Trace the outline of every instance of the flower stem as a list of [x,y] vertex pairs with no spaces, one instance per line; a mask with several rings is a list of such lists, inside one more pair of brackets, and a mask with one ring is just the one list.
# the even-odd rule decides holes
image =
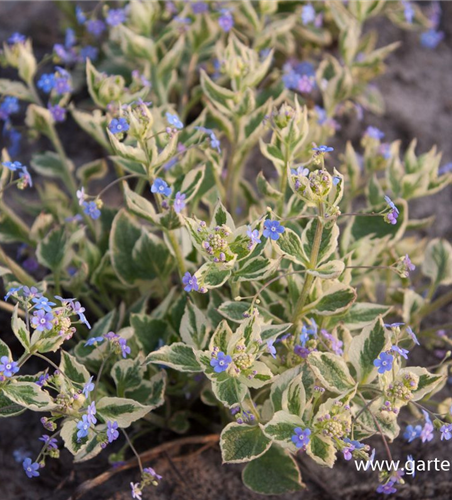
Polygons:
[[180,276],[182,278],[186,272],[185,261],[178,241],[175,235],[174,231],[166,230],[166,234],[174,251],[176,258],[177,263]]

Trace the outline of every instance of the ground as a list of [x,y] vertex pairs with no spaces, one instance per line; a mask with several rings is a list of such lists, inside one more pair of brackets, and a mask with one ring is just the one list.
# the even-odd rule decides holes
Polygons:
[[[377,126],[385,132],[387,140],[401,139],[405,147],[414,136],[418,139],[418,151],[426,151],[435,143],[443,153],[443,163],[452,162],[451,120],[452,102],[452,47],[450,43],[452,26],[452,4],[443,1],[445,40],[434,52],[420,47],[417,35],[402,32],[387,22],[378,21],[374,25],[385,44],[400,39],[403,45],[389,59],[387,72],[377,83],[385,98],[387,111],[384,117],[365,117],[364,124],[354,121],[344,124],[341,136],[351,138],[356,144],[364,127],[369,124]],[[7,500],[69,500],[80,483],[100,475],[108,467],[104,456],[84,464],[73,466],[69,454],[63,451],[61,462],[51,461],[40,477],[31,481],[26,478],[19,463],[13,459],[13,450],[37,452],[38,448],[37,439],[41,432],[38,416],[28,412],[17,418],[5,420],[0,423],[0,472],[1,498]],[[152,461],[152,466],[165,477],[160,486],[146,491],[142,500],[229,500],[241,498],[255,500],[263,498],[250,492],[241,483],[241,466],[222,465],[218,447],[214,447],[199,455],[180,460],[180,454],[189,456],[196,448],[175,450]],[[321,469],[302,457],[300,461],[302,474],[308,488],[303,492],[279,497],[283,500],[302,500],[329,499],[360,500],[382,498],[375,493],[377,481],[376,474],[356,472],[353,463],[340,459],[333,470]],[[14,2],[2,1],[0,5],[0,39],[4,40],[13,30],[32,35],[38,49],[52,45],[59,33],[57,10],[54,3],[46,2]],[[393,499],[426,499],[449,500],[452,487],[450,472],[419,473],[415,479],[410,478]],[[428,236],[451,237],[450,204],[452,197],[452,186],[437,196],[420,200],[410,209],[416,218],[436,214],[436,222],[427,230]],[[131,498],[129,483],[139,479],[137,468],[116,475],[107,482],[83,495],[83,500],[123,500]],[[396,459],[404,459],[408,453],[422,459],[449,458],[452,451],[452,442],[440,442],[438,435],[434,441],[423,445],[418,441],[408,446],[401,437],[391,446]],[[139,450],[143,451],[175,436],[157,435],[152,442],[139,441]],[[415,354],[427,365],[437,363],[432,354],[418,347]],[[76,154],[77,164],[91,158],[84,158],[75,140],[68,152]],[[8,316],[2,315],[3,333],[7,328]],[[384,456],[377,438],[374,443],[380,455]]]

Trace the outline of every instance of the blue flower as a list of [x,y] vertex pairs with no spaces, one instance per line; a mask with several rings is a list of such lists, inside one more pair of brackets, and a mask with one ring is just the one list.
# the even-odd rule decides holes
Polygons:
[[311,430],[307,428],[303,430],[302,428],[298,427],[297,426],[294,430],[295,433],[291,436],[292,441],[298,449],[305,448],[306,448],[309,443],[310,440]]
[[120,338],[119,341],[118,340],[121,349],[121,353],[124,359],[125,358],[126,358],[128,354],[132,353],[131,352],[131,348],[127,345],[127,340],[124,338]]
[[43,435],[38,439],[44,442],[47,447],[48,448],[58,449],[57,443],[57,439],[53,438],[49,438],[51,437],[47,435]]
[[212,358],[210,362],[210,365],[214,368],[214,372],[217,373],[221,373],[227,370],[232,361],[232,359],[230,355],[225,355],[225,353],[221,351],[218,353],[216,358]]
[[187,271],[182,279],[182,283],[185,285],[184,289],[186,292],[190,292],[193,290],[198,291],[199,289],[199,285],[197,279],[193,274],[193,276],[188,272]]
[[366,130],[364,135],[377,140],[381,140],[385,135],[382,131],[375,127],[371,126],[368,126]]
[[433,433],[434,427],[428,414],[425,410],[423,410],[423,414],[425,419],[425,422],[420,435],[421,439],[423,443],[427,441],[427,442],[431,441],[434,437]]
[[6,96],[0,106],[0,118],[4,119],[5,120],[12,114],[14,114],[18,112],[20,108],[18,99],[15,97],[10,96]]
[[77,426],[76,426],[78,430],[77,435],[78,440],[80,440],[88,435],[89,430],[90,426],[90,423],[88,419],[87,415],[83,415],[81,420],[77,423]]
[[2,356],[0,359],[0,372],[2,372],[4,377],[8,378],[13,376],[14,374],[18,372],[20,368],[19,369],[18,363],[10,360],[8,356]]
[[382,352],[378,358],[374,360],[373,365],[378,368],[378,373],[382,374],[387,371],[391,371],[394,358],[392,355],[385,352]]
[[117,26],[120,24],[124,23],[126,19],[126,13],[125,9],[110,9],[108,12],[106,19],[106,23],[111,26]]
[[23,166],[20,162],[16,161],[12,162],[11,161],[7,161],[2,163],[4,167],[5,167],[11,171],[14,172],[20,170],[22,170]]
[[55,122],[64,122],[66,118],[66,109],[58,105],[53,105],[52,107],[49,103],[48,108]]
[[119,438],[118,423],[115,421],[107,421],[107,434],[108,442],[110,443],[114,441]]
[[168,184],[162,179],[157,177],[151,187],[151,192],[159,194],[163,196],[170,196],[172,191],[172,188],[168,186]]
[[404,16],[407,23],[412,24],[415,14],[415,12],[410,2],[406,0],[402,0],[402,4],[404,8]]
[[26,458],[23,462],[23,468],[26,474],[29,478],[37,477],[40,475],[38,471],[40,467],[40,466],[37,462],[33,463],[31,459],[32,458]]
[[252,230],[251,226],[248,226],[247,231],[247,235],[250,239],[250,242],[249,247],[253,246],[254,245],[260,244],[261,242],[259,231],[256,229]]
[[62,68],[58,67],[57,68],[59,76],[55,80],[54,88],[56,93],[59,95],[70,93],[72,90],[72,86],[70,80],[70,76],[68,72]]
[[411,328],[411,327],[408,326],[406,329],[406,331],[411,338],[415,343],[415,344],[420,345],[419,341],[418,341],[417,337]]
[[85,342],[85,346],[92,346],[96,344],[101,343],[105,340],[104,337],[100,336],[96,337],[92,337]]
[[32,287],[24,286],[23,289],[23,296],[28,299],[33,299],[33,298],[41,296],[41,295],[37,288],[33,286]]
[[186,195],[181,193],[182,192],[177,192],[175,197],[174,204],[174,208],[175,212],[179,214],[185,207],[186,206],[185,201]]
[[177,115],[169,114],[171,113],[167,112],[166,115],[167,120],[170,125],[178,129],[183,129],[184,127],[183,123],[182,123]]
[[[95,387],[95,384],[91,381],[93,381],[93,376],[91,376],[89,380],[84,385],[82,391],[82,392],[86,399],[87,398],[89,397],[89,393],[93,391]],[[85,343],[85,347],[87,344],[88,343]],[[103,337],[100,338],[103,340]]]
[[421,39],[420,37],[421,45],[424,47],[430,49],[435,49],[439,43],[443,40],[444,36],[443,32],[436,31],[435,29],[431,29],[421,34]]
[[101,212],[98,207],[95,201],[91,201],[87,202],[86,201],[82,204],[84,213],[90,217],[95,220],[99,218],[101,214]]
[[281,225],[279,221],[274,221],[266,219],[264,223],[264,229],[263,233],[264,237],[269,238],[273,240],[278,240],[281,234],[285,232],[285,228]]
[[412,426],[414,425],[408,425],[405,430],[403,437],[410,443],[415,439],[419,437],[420,437],[422,430],[422,426],[420,425]]
[[329,152],[334,151],[334,148],[323,145],[321,145],[318,147],[312,148],[312,150],[317,152],[320,153],[325,153]]
[[406,359],[408,359],[408,357],[407,355],[409,351],[407,349],[401,348],[400,347],[396,345],[392,345],[390,349],[392,351],[398,353],[398,354]]
[[81,48],[80,52],[80,56],[83,61],[85,61],[88,59],[92,60],[90,61],[94,61],[97,59],[99,50],[96,47],[89,45],[86,46]]
[[122,117],[118,119],[112,119],[108,127],[110,131],[114,134],[122,133],[128,131],[130,127],[126,119]]
[[9,45],[12,45],[25,42],[26,41],[26,37],[22,34],[17,32],[15,32],[7,40]]
[[381,485],[379,485],[376,491],[378,492],[376,493],[382,493],[388,495],[397,492],[397,489],[393,487],[395,481],[391,480],[385,484]]
[[51,312],[45,312],[43,309],[35,311],[31,321],[32,326],[38,331],[51,330],[53,326],[52,320],[55,318]]
[[49,94],[54,87],[55,85],[55,75],[53,74],[43,74],[40,78],[37,83],[38,88],[39,88],[44,92]]
[[274,340],[270,340],[268,341],[267,342],[267,350],[271,355],[274,358],[276,358],[276,349],[274,346]]
[[221,15],[218,20],[219,25],[222,30],[227,33],[233,28],[234,24],[234,19],[229,9],[223,9],[220,11]]
[[210,144],[212,148],[217,150],[219,154],[220,152],[221,154],[220,142],[217,138],[213,130],[204,127],[200,127],[198,126],[194,128],[209,135],[210,140]]
[[315,10],[311,4],[306,4],[308,5],[303,6],[301,14],[302,21],[304,25],[311,23],[315,20],[316,14]]
[[86,22],[86,16],[81,7],[78,6],[77,5],[75,10],[77,22],[82,25],[83,24]]
[[441,434],[441,440],[450,440],[452,437],[452,424],[445,424],[440,428]]
[[4,300],[6,301],[13,295],[19,292],[23,288],[21,285],[20,287],[16,287],[10,288],[6,295],[4,296]]
[[94,425],[97,423],[97,419],[95,416],[97,411],[95,406],[95,402],[93,401],[92,403],[88,405],[87,412],[87,419],[89,423]]
[[99,37],[103,32],[106,28],[105,23],[101,20],[95,19],[91,19],[86,23],[86,27],[87,31],[97,37]]

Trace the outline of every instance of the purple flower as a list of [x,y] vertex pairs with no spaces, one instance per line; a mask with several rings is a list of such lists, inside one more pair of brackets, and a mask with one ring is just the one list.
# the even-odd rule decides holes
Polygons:
[[208,11],[209,8],[206,2],[198,1],[196,2],[194,2],[191,6],[194,14],[200,14]]
[[120,24],[124,23],[126,19],[126,13],[125,9],[110,9],[108,12],[106,19],[106,23],[111,26],[117,26]]
[[182,279],[182,283],[185,285],[184,289],[186,292],[190,292],[193,290],[198,291],[199,287],[197,279],[193,274],[193,276],[188,272],[187,271]]
[[387,371],[391,371],[394,358],[392,355],[385,352],[382,352],[378,358],[374,360],[373,365],[378,368],[378,373],[382,374]]
[[37,288],[33,286],[32,287],[24,286],[23,291],[23,296],[28,299],[33,299],[33,298],[41,296],[41,295]]
[[20,43],[22,43],[26,41],[26,37],[20,33],[16,32],[15,32],[7,40],[9,45],[14,45]]
[[234,19],[230,10],[227,9],[223,9],[220,11],[221,15],[218,20],[219,25],[222,30],[227,33],[233,28],[234,24]]
[[0,372],[2,372],[4,377],[8,378],[13,376],[14,374],[18,372],[20,368],[19,369],[18,363],[10,360],[8,356],[2,356],[0,359]]
[[452,171],[452,162],[451,162],[442,166],[438,171],[438,175],[443,175],[447,173]]
[[95,425],[97,422],[97,418],[95,417],[96,413],[96,411],[95,402],[93,401],[89,406],[88,404],[87,413],[87,419],[89,423]]
[[440,428],[441,434],[441,440],[450,440],[452,437],[452,424],[445,424]]
[[124,359],[125,358],[126,358],[128,354],[132,353],[131,352],[131,348],[127,345],[127,340],[124,338],[120,338],[118,342],[121,349],[121,353]]
[[294,349],[294,353],[304,359],[306,359],[309,355],[311,352],[311,350],[309,348],[301,346],[302,345],[295,345]]
[[321,333],[323,337],[327,339],[331,344],[331,348],[335,354],[340,355],[344,354],[343,353],[343,342],[338,339],[331,334],[326,330],[325,329],[321,329]]
[[162,179],[157,177],[151,187],[151,192],[159,194],[163,196],[170,196],[172,191],[172,188],[168,186],[168,184]]
[[274,346],[274,340],[270,340],[268,341],[267,342],[267,350],[275,360],[276,357],[276,349]]
[[[89,380],[84,385],[82,391],[82,392],[86,399],[87,398],[89,397],[89,393],[93,391],[95,387],[95,384],[91,381],[93,381],[93,376],[91,376]],[[102,340],[104,340],[101,336]],[[86,342],[85,347],[87,344]]]
[[41,332],[45,330],[51,330],[53,327],[52,320],[55,318],[51,312],[46,312],[43,310],[38,310],[33,312],[34,314],[31,323],[36,330]]
[[93,337],[89,339],[85,342],[85,346],[92,346],[98,343],[102,343],[105,340],[104,337],[100,336],[98,337]]
[[85,60],[90,59],[91,61],[95,61],[97,59],[99,50],[96,47],[89,45],[86,46],[81,48],[80,53],[80,57],[83,61],[87,61]]
[[395,352],[406,359],[408,359],[408,357],[407,355],[409,351],[407,349],[401,348],[400,347],[396,345],[392,345],[390,349],[391,351]]
[[78,6],[77,5],[75,10],[77,22],[81,25],[85,23],[86,21],[86,16],[82,9]]
[[435,49],[439,43],[443,40],[444,36],[443,32],[436,31],[435,29],[431,29],[421,34],[421,39],[420,37],[421,45],[424,47],[430,49]]
[[320,153],[320,154],[329,152],[334,151],[334,148],[326,146],[327,145],[320,145],[320,146],[313,148],[312,149],[312,150],[317,152]]
[[132,498],[138,500],[142,500],[142,491],[140,487],[140,483],[134,483],[132,482],[130,483],[131,489]]
[[128,131],[130,127],[126,119],[122,117],[118,119],[112,119],[108,127],[110,131],[114,134],[122,133]]
[[107,434],[108,442],[111,443],[114,441],[119,438],[118,423],[115,421],[107,421]]
[[148,474],[152,477],[157,480],[161,480],[162,478],[162,476],[156,473],[156,472],[153,468],[149,467],[143,469],[143,473]]
[[404,8],[404,16],[407,23],[412,24],[415,14],[415,12],[410,2],[406,0],[402,0],[402,4]]
[[354,445],[352,444],[348,444],[350,445],[342,450],[344,458],[344,459],[348,461],[352,459],[352,453],[355,449]]
[[37,477],[40,475],[38,471],[40,467],[40,466],[37,462],[33,463],[31,459],[32,458],[26,458],[23,462],[23,468],[26,474],[29,478]]
[[301,18],[304,25],[314,22],[316,15],[316,14],[315,10],[311,4],[308,4],[302,7]]
[[66,109],[58,105],[51,106],[49,103],[48,108],[55,122],[64,122],[66,118]]
[[406,331],[411,338],[415,343],[415,344],[420,345],[419,341],[418,341],[417,337],[411,328],[411,327],[408,326],[406,329]]
[[251,226],[248,226],[247,231],[247,235],[250,239],[250,242],[249,247],[256,245],[261,243],[259,232],[257,229],[252,230]]
[[285,227],[281,225],[279,221],[274,221],[266,219],[264,223],[264,229],[263,233],[264,237],[269,238],[273,240],[278,240],[281,234],[285,232]]
[[414,425],[408,425],[405,430],[403,437],[410,443],[415,439],[421,436],[422,429],[421,425],[412,426]]
[[232,359],[230,355],[225,355],[225,353],[221,351],[218,353],[216,358],[212,358],[210,362],[210,364],[214,369],[215,373],[221,373],[227,370],[232,361]]
[[174,115],[167,112],[166,115],[167,120],[169,124],[177,129],[183,129],[184,127],[183,123],[180,120],[178,116],[174,114]]
[[371,126],[368,126],[366,130],[364,135],[373,139],[379,140],[383,139],[385,135],[382,131],[375,127]]
[[92,34],[96,37],[99,37],[103,32],[106,28],[105,23],[101,20],[95,19],[91,19],[93,20],[89,20],[86,24],[87,31]]
[[379,485],[376,491],[378,492],[376,493],[382,493],[386,495],[388,495],[396,492],[397,491],[396,488],[393,487],[394,483],[392,480],[383,485]]
[[424,425],[420,434],[421,439],[423,443],[427,441],[427,442],[431,441],[434,437],[433,431],[434,427],[428,414],[424,409],[423,411],[425,421]]
[[47,373],[44,374],[39,376],[38,380],[36,382],[37,385],[41,387],[43,387],[46,383],[49,377],[49,374]]
[[61,95],[72,92],[72,87],[70,81],[70,76],[64,69],[64,73],[63,75],[56,78],[55,81],[54,88],[57,94]]
[[185,207],[186,206],[185,201],[186,195],[181,193],[182,192],[177,192],[175,197],[174,204],[174,208],[175,212],[179,214]]
[[410,258],[407,253],[403,259],[403,264],[404,264],[407,271],[413,271],[417,268],[416,267],[411,261]]
[[218,153],[221,153],[220,142],[216,136],[213,130],[203,127],[195,127],[195,129],[199,130],[205,133],[209,136],[210,140],[210,146],[218,151]]
[[77,427],[78,431],[77,433],[77,437],[79,441],[83,438],[85,438],[88,434],[90,426],[90,423],[87,415],[83,415],[81,420],[77,423]]
[[309,443],[310,440],[311,430],[307,428],[303,430],[302,428],[298,427],[294,428],[294,433],[291,438],[293,442],[298,449],[305,448],[306,448]]
[[53,438],[49,438],[51,437],[47,435],[43,435],[38,439],[44,442],[47,447],[48,448],[58,449],[57,443],[57,439]]
[[95,201],[90,201],[88,202],[83,202],[82,206],[83,206],[84,210],[83,210],[85,214],[92,218],[94,220],[98,219],[100,217],[101,213]]

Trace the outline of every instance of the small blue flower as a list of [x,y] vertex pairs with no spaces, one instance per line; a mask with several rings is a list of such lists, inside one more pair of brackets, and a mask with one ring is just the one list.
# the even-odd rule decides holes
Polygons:
[[404,16],[407,23],[412,24],[415,14],[415,12],[410,2],[406,0],[402,0],[402,4],[404,8]]
[[386,495],[387,495],[398,492],[397,491],[397,489],[393,487],[393,486],[395,482],[392,480],[391,480],[385,484],[379,485],[376,491],[378,492],[376,493],[382,493]]
[[86,16],[82,9],[78,6],[77,5],[75,10],[77,22],[81,25],[85,23],[86,21]]
[[431,441],[434,437],[433,431],[434,427],[428,414],[425,410],[423,410],[423,414],[425,419],[425,422],[421,432],[420,437],[423,443],[427,441],[427,442]]
[[259,231],[256,229],[252,230],[251,226],[248,226],[247,231],[247,235],[250,239],[250,243],[249,245],[250,247],[254,245],[260,244],[261,242]]
[[90,19],[86,24],[86,28],[88,32],[92,34],[96,37],[99,37],[103,32],[106,28],[105,24],[102,20],[94,19]]
[[59,122],[60,123],[65,121],[66,117],[66,109],[58,105],[53,105],[53,106],[49,104],[48,108],[55,122]]
[[126,119],[122,117],[118,119],[112,119],[108,127],[110,131],[114,134],[122,133],[128,131],[130,127]]
[[219,25],[222,30],[227,33],[233,28],[234,24],[234,19],[230,10],[227,9],[223,9],[220,11],[221,15],[218,20]]
[[125,358],[126,358],[128,354],[132,353],[131,352],[131,348],[127,345],[127,340],[124,338],[120,338],[118,342],[121,349],[121,353],[124,359]]
[[92,60],[90,61],[95,61],[98,57],[99,50],[95,47],[90,45],[85,45],[87,46],[82,47],[80,51],[80,57],[84,62],[88,59]]
[[302,428],[298,427],[294,428],[294,433],[291,438],[293,442],[298,449],[305,448],[306,448],[309,443],[310,440],[311,430],[307,428],[303,430]]
[[22,169],[23,167],[23,166],[20,162],[16,161],[12,162],[11,161],[7,161],[2,163],[4,167],[5,167],[11,171],[14,172]]
[[4,296],[4,300],[7,301],[8,301],[9,297],[10,297],[15,294],[19,292],[23,288],[21,285],[20,287],[16,287],[10,288],[6,295]]
[[114,441],[119,438],[118,423],[115,421],[107,421],[107,434],[108,442],[111,443]]
[[182,283],[185,285],[184,290],[187,292],[191,292],[192,290],[197,291],[199,290],[199,285],[197,279],[193,274],[193,276],[188,272],[187,271],[182,279]]
[[51,437],[47,435],[43,435],[38,439],[44,442],[48,449],[49,448],[58,449],[57,440],[58,439],[53,438],[49,438]]
[[275,360],[276,357],[276,349],[274,346],[274,340],[270,340],[268,341],[267,342],[267,350]]
[[171,113],[167,112],[166,115],[167,120],[170,125],[178,129],[183,129],[184,127],[183,123],[182,123],[177,115],[169,114]]
[[168,184],[162,179],[157,177],[151,187],[151,192],[159,194],[163,196],[170,196],[172,191],[172,188],[168,186]]
[[264,223],[264,229],[263,233],[264,237],[269,238],[273,240],[278,240],[281,234],[285,232],[285,227],[281,225],[279,221],[274,221],[266,219]]
[[97,411],[95,405],[95,401],[92,402],[92,403],[88,405],[87,412],[87,419],[89,423],[94,425],[97,423],[97,419],[95,416]]
[[302,21],[304,25],[314,22],[316,15],[316,14],[315,10],[311,4],[306,4],[308,5],[303,6],[301,14]]
[[230,355],[225,355],[225,353],[221,351],[218,353],[216,358],[212,358],[210,362],[210,364],[214,369],[215,373],[221,373],[227,370],[232,361],[232,359]]
[[13,45],[25,42],[26,41],[26,37],[22,34],[17,32],[15,32],[7,40],[9,45]]
[[411,327],[408,326],[406,329],[406,331],[411,338],[415,343],[415,344],[420,345],[419,341],[418,341],[417,337],[411,328]]
[[378,373],[382,374],[387,371],[391,371],[394,358],[392,355],[385,352],[382,352],[378,358],[374,360],[373,365],[378,368]]
[[18,112],[20,108],[18,99],[15,97],[9,96],[5,96],[4,100],[3,101],[0,106],[0,118],[4,119],[5,120],[12,114],[14,114]]
[[311,149],[319,153],[325,153],[329,152],[334,151],[334,148],[323,145],[320,145],[320,146],[313,148]]
[[435,29],[431,29],[421,34],[421,39],[420,37],[421,45],[424,47],[430,49],[435,49],[438,45],[443,39],[444,37],[444,33],[442,32],[436,31]]
[[41,295],[41,294],[36,287],[32,286],[33,287],[24,286],[23,289],[23,296],[28,299],[31,299],[42,296]]
[[219,154],[220,152],[221,154],[220,142],[217,138],[213,130],[204,127],[200,127],[198,126],[194,128],[201,131],[205,133],[209,136],[210,140],[210,144],[212,148],[217,150]]
[[17,362],[11,361],[8,356],[2,356],[0,359],[0,372],[2,372],[3,376],[7,378],[9,378],[19,371],[19,367]]
[[100,336],[96,337],[92,337],[85,342],[85,346],[92,346],[96,344],[101,343],[105,340],[104,337]]
[[420,437],[422,430],[422,426],[420,425],[412,426],[414,425],[408,425],[405,430],[403,437],[410,443],[415,439],[419,437]]
[[441,440],[450,440],[452,437],[452,424],[445,424],[440,428],[441,434]]
[[401,348],[400,347],[396,345],[392,345],[390,349],[392,351],[398,353],[398,354],[406,359],[408,359],[408,357],[407,355],[409,351],[407,349]]
[[110,9],[108,12],[106,19],[106,23],[111,26],[117,26],[125,22],[126,20],[126,13],[125,9],[119,9]]
[[81,420],[77,423],[77,426],[76,426],[78,430],[77,435],[78,440],[82,440],[81,439],[86,437],[88,434],[90,427],[90,423],[88,419],[87,415],[83,415]]
[[55,85],[55,75],[53,74],[43,74],[40,78],[37,83],[38,88],[39,88],[44,92],[49,94],[54,87]]
[[40,467],[40,466],[37,462],[33,463],[31,459],[32,458],[26,458],[23,462],[23,468],[26,474],[29,478],[37,477],[40,475],[38,471]]
[[181,193],[182,192],[177,192],[175,197],[174,204],[174,208],[175,212],[179,214],[185,207],[186,206],[185,201],[186,195]]
[[[93,391],[95,387],[95,385],[93,382],[93,376],[91,376],[89,380],[85,383],[83,387],[82,392],[86,399],[87,397],[88,399],[89,393]],[[104,340],[103,337],[99,337],[103,340]],[[89,344],[87,343],[85,343],[85,346]]]
[[366,130],[364,135],[374,139],[379,140],[383,139],[385,135],[382,131],[377,128],[378,127],[368,126]]
[[72,87],[69,74],[65,71],[65,72],[64,76],[57,77],[55,80],[54,88],[56,93],[59,95],[63,95],[71,92],[72,91]]
[[51,312],[46,312],[41,309],[39,310],[35,310],[31,322],[32,325],[36,330],[41,332],[45,330],[52,330],[53,326],[52,320],[55,318]]
[[91,201],[87,202],[83,202],[83,204],[82,204],[84,213],[90,217],[95,220],[99,218],[101,214],[101,212],[98,207],[95,201]]

